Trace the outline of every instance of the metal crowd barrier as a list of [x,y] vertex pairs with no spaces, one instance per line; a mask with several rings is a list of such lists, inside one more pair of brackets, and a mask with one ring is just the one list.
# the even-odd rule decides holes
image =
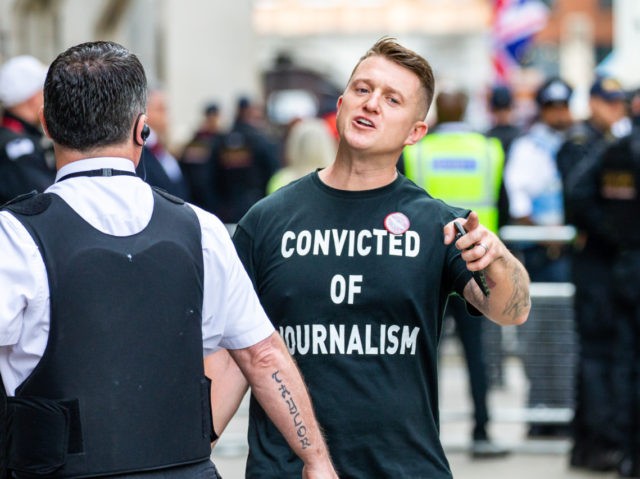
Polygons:
[[[530,288],[532,305],[529,321],[517,328],[518,351],[530,386],[530,401],[519,414],[510,413],[512,417],[532,423],[569,423],[573,415],[574,401],[574,384],[577,361],[577,340],[575,331],[573,302],[575,293],[575,286],[569,282],[561,283],[532,283]],[[531,243],[572,243],[576,234],[576,228],[570,225],[554,226],[514,226],[501,227],[499,234],[502,240],[509,246],[515,246]]]
[[544,242],[557,242],[568,243],[572,242],[576,234],[576,230],[574,226],[570,225],[548,226],[530,226],[511,225],[502,227],[499,231],[500,238],[506,243]]
[[[530,288],[532,305],[529,320],[523,325],[515,327],[498,327],[489,323],[483,332],[483,336],[490,386],[504,386],[494,389],[502,401],[490,410],[491,423],[505,423],[524,426],[537,424],[554,425],[569,425],[573,416],[575,392],[574,383],[578,357],[578,345],[575,331],[573,302],[576,289],[571,282],[556,283],[532,283]],[[577,230],[571,225],[555,226],[513,226],[502,227],[498,235],[517,256],[520,248],[538,243],[572,243]],[[514,448],[520,452],[565,454],[568,447],[567,441],[543,440],[522,442]],[[505,370],[507,361],[512,373],[515,364],[524,383],[510,384]],[[442,421],[462,419],[459,411],[443,411]],[[509,388],[520,388],[516,392]]]

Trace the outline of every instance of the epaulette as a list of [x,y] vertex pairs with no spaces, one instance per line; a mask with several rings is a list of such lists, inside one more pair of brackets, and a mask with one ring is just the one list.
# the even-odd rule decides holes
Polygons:
[[181,205],[185,203],[186,202],[182,199],[169,193],[165,190],[156,186],[152,186],[152,189],[157,193],[166,199],[176,204]]
[[45,211],[50,206],[52,199],[50,194],[41,194],[34,190],[28,193],[20,195],[7,202],[0,207],[0,209],[6,209],[16,213],[30,216],[39,214]]

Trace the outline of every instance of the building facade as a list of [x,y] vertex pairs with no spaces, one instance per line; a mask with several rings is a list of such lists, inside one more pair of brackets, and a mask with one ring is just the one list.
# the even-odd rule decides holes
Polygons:
[[[201,0],[0,0],[0,61],[16,54],[31,53],[49,63],[58,52],[75,43],[98,39],[110,39],[126,45],[140,57],[152,81],[161,85],[168,93],[172,140],[177,145],[183,143],[197,126],[203,104],[214,99],[221,105],[224,120],[231,121],[236,99],[241,95],[263,99],[263,73],[273,69],[277,58],[285,55],[298,66],[321,73],[339,88],[344,87],[354,64],[366,49],[383,35],[393,36],[431,61],[439,87],[452,86],[465,88],[476,101],[470,105],[469,114],[478,127],[483,127],[484,95],[493,78],[490,61],[492,10],[492,0],[239,0],[232,2]],[[640,69],[628,64],[632,49],[639,39],[640,1],[627,0],[546,0],[551,12],[547,28],[538,35],[531,59],[523,77],[526,89],[540,80],[541,71],[559,73],[579,88],[590,83],[594,68],[615,44],[617,70],[624,70],[626,83],[640,82]]]

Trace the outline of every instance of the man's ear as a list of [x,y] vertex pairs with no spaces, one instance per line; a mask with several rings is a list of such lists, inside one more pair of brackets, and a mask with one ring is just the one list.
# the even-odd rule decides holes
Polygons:
[[423,121],[415,122],[410,133],[405,140],[404,144],[405,146],[414,144],[421,140],[426,134],[428,130],[428,124]]
[[150,130],[146,122],[148,118],[146,114],[141,113],[136,120],[133,129],[133,135],[134,143],[139,146],[144,146],[145,143],[150,133]]
[[45,134],[48,138],[51,138],[50,134],[49,134],[46,122],[44,115],[44,106],[41,106],[38,111],[38,117],[40,122],[42,126],[42,128]]
[[336,108],[338,110],[339,110],[342,104],[343,98],[342,94],[341,97],[340,95],[337,101]]

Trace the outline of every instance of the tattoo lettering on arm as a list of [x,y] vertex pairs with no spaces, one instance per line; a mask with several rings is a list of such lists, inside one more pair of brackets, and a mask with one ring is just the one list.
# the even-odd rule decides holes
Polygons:
[[296,404],[291,394],[283,380],[278,377],[280,371],[278,370],[271,376],[277,385],[283,399],[287,406],[295,428],[302,449],[305,449],[311,446],[311,442],[307,436],[307,429],[301,417],[301,415]]

